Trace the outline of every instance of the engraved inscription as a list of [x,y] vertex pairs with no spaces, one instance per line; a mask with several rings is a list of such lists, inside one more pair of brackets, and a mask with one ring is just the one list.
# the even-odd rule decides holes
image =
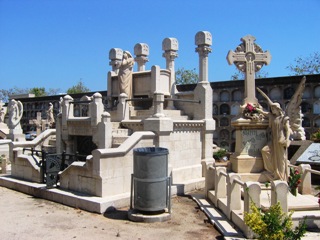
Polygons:
[[242,154],[246,154],[251,156],[260,157],[261,155],[261,150],[265,145],[267,141],[266,134],[265,130],[242,130]]

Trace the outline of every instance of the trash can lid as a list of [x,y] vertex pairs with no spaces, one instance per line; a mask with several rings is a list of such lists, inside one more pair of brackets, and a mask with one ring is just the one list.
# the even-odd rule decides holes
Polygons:
[[161,155],[168,154],[169,152],[167,148],[157,147],[145,147],[141,148],[137,148],[133,149],[134,153],[134,154],[143,155],[149,155],[147,154],[156,155]]

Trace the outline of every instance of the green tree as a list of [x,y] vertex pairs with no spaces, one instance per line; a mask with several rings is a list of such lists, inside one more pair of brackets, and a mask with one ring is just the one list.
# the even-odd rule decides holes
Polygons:
[[30,89],[29,93],[35,94],[35,98],[36,97],[46,96],[47,95],[46,91],[44,87],[38,88],[39,87],[35,87],[31,89]]
[[176,77],[176,83],[177,85],[186,84],[193,84],[197,83],[199,79],[198,74],[194,71],[196,70],[195,68],[191,70],[187,70],[183,68],[179,68],[175,73]]
[[319,74],[320,72],[320,52],[315,52],[306,57],[301,57],[301,56],[294,59],[294,64],[290,64],[290,65],[286,67],[293,75],[298,75],[315,74]]
[[90,89],[85,86],[81,80],[78,83],[67,90],[67,94],[72,94],[81,93],[90,92]]

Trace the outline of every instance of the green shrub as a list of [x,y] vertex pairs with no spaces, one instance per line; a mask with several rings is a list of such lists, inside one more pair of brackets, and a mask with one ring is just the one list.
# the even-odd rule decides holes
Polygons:
[[223,158],[223,157],[227,155],[227,151],[226,149],[220,148],[218,151],[213,153],[213,158],[218,159],[216,160],[221,159]]
[[270,206],[270,208],[264,212],[259,208],[251,201],[250,206],[250,213],[245,212],[244,217],[245,224],[250,227],[253,232],[258,235],[258,239],[263,240],[297,240],[302,238],[306,232],[306,227],[305,220],[300,222],[298,227],[296,227],[293,231],[292,227],[293,225],[291,217],[293,213],[293,211],[290,212],[288,216],[282,211],[279,201],[277,204]]

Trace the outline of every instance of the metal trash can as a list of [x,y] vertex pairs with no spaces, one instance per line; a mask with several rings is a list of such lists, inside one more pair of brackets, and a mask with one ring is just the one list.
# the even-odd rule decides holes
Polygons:
[[157,147],[149,147],[145,148],[137,148],[133,150],[134,155],[133,170],[131,185],[131,210],[132,208],[132,194],[133,196],[133,208],[141,211],[154,212],[163,210],[166,208],[170,209],[171,182],[168,176],[168,149]]

